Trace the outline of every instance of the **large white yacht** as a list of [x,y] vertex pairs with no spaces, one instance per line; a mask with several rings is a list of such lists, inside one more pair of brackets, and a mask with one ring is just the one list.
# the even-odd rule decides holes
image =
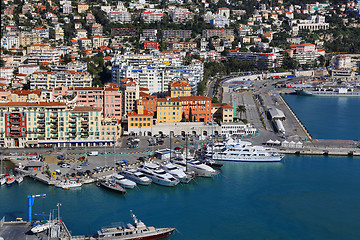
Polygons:
[[72,180],[68,181],[63,181],[56,184],[53,186],[65,189],[76,188],[78,188],[82,186],[82,183]]
[[140,167],[139,170],[140,171],[145,175],[150,178],[151,178],[154,183],[165,186],[174,186],[178,184],[179,182],[180,181],[170,174],[164,171],[158,164],[152,163],[146,163]]
[[119,174],[114,174],[112,177],[115,182],[121,186],[125,188],[127,188],[131,189],[135,187],[136,185],[136,183],[135,182],[124,177],[123,175]]
[[179,182],[186,183],[190,182],[193,178],[192,176],[185,173],[184,170],[173,164],[169,162],[161,166],[165,171],[169,173],[175,177],[181,181]]
[[221,152],[215,152],[211,155],[213,160],[222,161],[230,161],[251,162],[279,162],[285,156],[278,153],[275,149],[262,147],[263,146],[252,146],[250,145],[240,146],[236,145],[238,146],[224,148]]
[[135,170],[132,169],[130,170],[131,169],[123,171],[120,173],[126,178],[137,183],[137,184],[146,185],[150,185],[152,182],[151,178],[149,178],[142,173],[142,172]]

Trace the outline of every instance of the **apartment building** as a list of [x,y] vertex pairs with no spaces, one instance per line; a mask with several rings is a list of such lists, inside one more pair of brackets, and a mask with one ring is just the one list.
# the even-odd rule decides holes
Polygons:
[[112,72],[113,82],[119,82],[125,78],[131,78],[136,79],[140,87],[148,88],[150,94],[157,93],[163,93],[168,92],[169,83],[175,79],[188,79],[193,91],[196,92],[197,83],[203,79],[203,65],[200,61],[194,62],[186,66],[182,65],[175,56],[155,55],[142,55],[136,54],[134,55],[123,55],[117,56],[113,59]]
[[132,111],[127,113],[128,119],[128,131],[131,135],[134,134],[139,135],[150,136],[152,135],[152,131],[153,121],[154,112],[146,110],[144,108],[140,100],[139,104],[137,107],[137,111]]
[[120,88],[122,92],[122,103],[123,109],[122,107],[122,112],[124,115],[136,109],[136,100],[139,99],[139,95],[140,93],[139,89],[139,85],[135,79],[130,78],[126,78],[120,81]]
[[148,9],[141,13],[141,19],[146,23],[150,23],[154,22],[161,21],[163,17],[163,11],[160,9]]
[[103,118],[107,118],[108,117],[120,120],[122,115],[121,113],[122,105],[122,95],[120,89],[115,87],[74,87],[63,86],[52,89],[53,100],[60,101],[64,101],[68,104],[74,104],[78,106],[87,106],[99,108],[102,108]]
[[169,96],[173,98],[176,97],[187,96],[191,96],[191,85],[185,80],[181,80],[177,81],[174,81],[169,83]]
[[303,44],[296,44],[290,45],[291,49],[286,49],[286,50],[289,54],[290,57],[295,59],[296,60],[302,65],[309,65],[316,64],[318,57],[323,56],[325,55],[325,51],[322,49],[317,49],[315,45],[310,43],[305,43]]
[[34,90],[37,89],[50,89],[62,86],[86,87],[91,87],[92,79],[91,75],[87,72],[64,71],[58,71],[56,72],[35,72],[28,77],[30,84],[30,89]]
[[210,25],[212,25],[218,28],[222,28],[229,27],[230,23],[229,19],[224,17],[217,17],[210,20]]
[[78,13],[82,13],[86,12],[89,8],[89,5],[86,3],[78,3],[77,6]]
[[140,99],[136,100],[136,106],[142,105],[144,109],[145,110],[153,112],[156,112],[157,102],[157,97],[154,95],[150,95],[146,93],[142,92],[139,93],[139,98]]
[[[211,98],[203,96],[183,96],[177,98],[181,101],[182,111],[182,118],[185,120],[193,122],[206,122],[204,123],[211,121]],[[189,119],[192,117],[194,119]]]
[[192,12],[185,8],[181,8],[172,6],[170,6],[168,12],[168,14],[172,21],[175,22],[179,23],[189,21],[193,19],[193,15],[194,15]]
[[143,49],[158,50],[159,48],[159,43],[155,41],[144,41],[143,44]]
[[172,122],[177,123],[175,122],[180,122],[182,119],[182,101],[178,98],[174,98],[168,97],[166,98],[162,98],[157,100],[157,122],[159,123]]
[[212,37],[226,38],[230,37],[234,37],[234,31],[231,29],[205,29],[204,31],[203,29],[202,36],[203,38],[207,38],[208,39]]
[[134,28],[112,28],[111,31],[111,36],[129,37],[135,36],[137,33],[136,29]]
[[19,46],[23,46],[23,47],[34,44],[38,44],[42,43],[42,41],[39,33],[35,33],[22,31],[19,34]]
[[166,42],[166,47],[167,49],[172,51],[175,50],[184,51],[189,50],[193,50],[197,48],[197,43],[195,42]]
[[131,22],[131,14],[129,12],[125,11],[113,11],[108,13],[108,17],[111,22],[114,22],[127,23]]
[[224,103],[212,103],[211,106],[211,113],[215,119],[219,119],[223,122],[226,123],[233,122],[234,114],[234,110],[232,106],[228,104]]
[[192,32],[192,30],[162,30],[162,35],[163,39],[186,39],[191,38]]
[[103,32],[103,26],[101,24],[95,23],[91,25],[90,31],[92,35],[98,35],[102,36]]
[[19,48],[19,37],[16,35],[4,35],[1,39],[1,47],[2,47],[8,50],[12,48]]
[[71,146],[97,146],[105,144],[108,145],[115,143],[119,134],[119,128],[117,121],[102,118],[101,108],[87,107],[78,106],[73,108],[67,108],[66,103],[52,102],[41,102],[37,103],[19,102],[11,102],[9,103],[0,103],[0,141],[4,143],[4,147],[13,148],[52,146],[62,147]]
[[44,62],[54,63],[58,63],[60,59],[59,52],[57,49],[55,49],[49,48],[51,49],[39,49],[31,51],[28,55],[27,61],[27,64],[38,64]]

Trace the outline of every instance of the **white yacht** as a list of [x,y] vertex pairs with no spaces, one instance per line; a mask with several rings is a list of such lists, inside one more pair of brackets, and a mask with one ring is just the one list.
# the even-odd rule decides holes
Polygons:
[[191,171],[195,173],[195,175],[205,177],[211,177],[215,176],[218,172],[211,167],[197,160],[192,160],[194,161],[186,161],[188,162],[182,161],[173,161],[173,163],[184,171]]
[[132,181],[133,181],[138,184],[145,185],[150,185],[152,181],[151,178],[148,177],[143,174],[143,173],[136,170],[126,170],[121,172],[121,174],[126,178]]
[[5,174],[1,174],[0,177],[0,185],[2,185],[6,184],[7,180],[7,176]]
[[17,175],[16,178],[15,178],[17,183],[20,184],[22,181],[23,183],[23,177],[21,175]]
[[139,172],[140,171],[150,178],[151,178],[154,183],[165,186],[174,186],[178,184],[179,182],[179,180],[175,178],[175,177],[161,169],[159,165],[154,163],[146,163],[139,168]]
[[136,185],[136,183],[135,182],[124,177],[123,175],[119,174],[114,174],[112,177],[116,183],[125,188],[127,188],[131,189],[135,187]]
[[213,160],[223,161],[227,161],[258,162],[279,162],[285,156],[278,153],[275,149],[262,147],[263,146],[255,146],[247,145],[245,146],[240,146],[230,147],[226,148],[219,152],[214,152],[212,156]]
[[183,183],[187,183],[191,181],[193,178],[192,176],[185,173],[183,169],[171,163],[168,163],[161,166],[164,170],[172,175],[178,179],[179,179],[179,181]]
[[53,186],[65,189],[76,188],[78,188],[82,186],[82,183],[72,180],[68,181],[63,181],[56,184]]

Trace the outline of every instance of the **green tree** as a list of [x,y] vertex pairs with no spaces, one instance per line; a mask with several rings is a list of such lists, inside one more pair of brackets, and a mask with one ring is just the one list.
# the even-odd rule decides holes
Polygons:
[[193,118],[192,109],[190,106],[189,113],[189,119],[188,117],[189,122],[192,122]]
[[239,114],[241,120],[242,118],[242,114],[246,112],[246,107],[243,105],[239,105],[236,109],[236,110]]

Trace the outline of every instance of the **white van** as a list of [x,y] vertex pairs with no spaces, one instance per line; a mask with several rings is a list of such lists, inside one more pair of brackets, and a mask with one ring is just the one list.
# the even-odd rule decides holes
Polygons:
[[90,156],[97,156],[98,155],[98,151],[91,151],[91,152],[87,154]]

